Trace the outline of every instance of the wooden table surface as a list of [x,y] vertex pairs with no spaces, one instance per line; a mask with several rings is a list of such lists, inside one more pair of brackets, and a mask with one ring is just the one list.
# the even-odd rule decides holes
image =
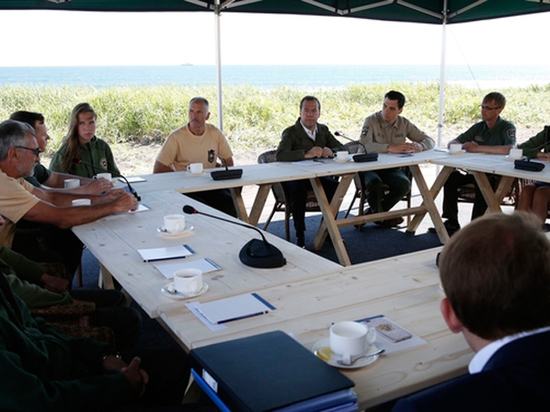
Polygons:
[[[358,319],[383,314],[425,340],[427,344],[403,351],[382,356],[373,364],[363,368],[342,371],[355,382],[361,409],[373,406],[463,374],[473,354],[462,336],[450,333],[439,312],[439,303],[444,294],[439,287],[439,278],[435,262],[435,257],[440,248],[420,252],[344,268],[330,274],[279,284],[256,290],[259,295],[275,306],[276,310],[264,315],[231,322],[223,330],[211,331],[182,304],[174,303],[159,308],[161,319],[177,338],[187,349],[275,330],[281,330],[292,334],[310,350],[316,342],[327,337],[330,326],[335,321]],[[198,298],[201,303],[207,300]]]
[[[144,263],[137,249],[156,248],[187,244],[197,253],[185,259],[187,261],[208,257],[221,266],[222,270],[205,275],[205,281],[210,285],[205,297],[217,298],[296,279],[307,278],[339,269],[341,266],[268,233],[264,234],[268,240],[282,251],[287,260],[287,265],[275,270],[251,268],[242,264],[238,258],[238,253],[244,244],[251,239],[260,237],[254,230],[231,224],[200,215],[186,215],[186,222],[195,227],[189,236],[175,239],[167,238],[158,233],[156,229],[163,225],[163,215],[181,213],[183,205],[189,204],[203,212],[232,219],[217,211],[174,191],[163,191],[155,193],[144,193],[142,202],[152,210],[130,214],[123,214],[106,217],[95,222],[72,228],[75,233],[98,259],[105,268],[140,305],[149,316],[157,317],[157,307],[174,301],[161,293],[161,288],[169,282],[151,263]],[[177,259],[166,262],[175,263]]]

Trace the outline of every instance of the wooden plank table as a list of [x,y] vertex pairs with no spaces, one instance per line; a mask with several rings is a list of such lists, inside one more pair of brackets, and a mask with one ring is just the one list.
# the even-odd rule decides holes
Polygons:
[[[463,374],[473,354],[462,336],[451,333],[440,315],[439,306],[443,293],[439,287],[439,275],[434,261],[439,248],[429,250],[340,269],[334,273],[267,287],[255,291],[278,309],[267,314],[232,322],[224,330],[212,331],[203,324],[183,305],[174,303],[159,308],[161,319],[185,348],[190,349],[206,345],[275,330],[280,330],[291,333],[305,346],[311,349],[316,342],[327,337],[330,326],[335,321],[357,319],[383,314],[427,341],[426,345],[383,356],[372,365],[359,369],[342,371],[355,382],[361,409],[374,406]],[[205,298],[195,299],[201,302],[209,300]]]
[[197,253],[184,261],[208,257],[221,266],[222,270],[205,275],[205,280],[210,287],[205,296],[212,298],[219,298],[227,295],[251,290],[267,286],[310,277],[337,270],[341,266],[298,247],[268,233],[264,233],[267,239],[282,251],[288,263],[280,269],[258,269],[243,265],[238,258],[238,253],[244,244],[253,237],[260,237],[255,231],[200,215],[186,215],[186,221],[195,227],[190,236],[174,239],[164,237],[156,231],[163,223],[163,215],[181,213],[183,205],[189,204],[201,211],[226,218],[227,216],[217,211],[174,191],[163,191],[143,194],[143,203],[149,206],[152,210],[136,213],[129,213],[110,216],[88,224],[74,227],[73,231],[98,259],[108,273],[112,274],[122,286],[141,306],[150,317],[157,317],[157,306],[168,304],[174,301],[161,293],[161,288],[169,282],[152,264],[143,262],[137,250],[187,244]]

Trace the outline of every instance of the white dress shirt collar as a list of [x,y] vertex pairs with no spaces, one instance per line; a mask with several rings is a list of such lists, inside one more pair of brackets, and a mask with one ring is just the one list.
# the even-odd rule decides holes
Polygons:
[[304,125],[300,119],[300,123],[308,136],[314,141],[315,141],[318,129],[316,124],[314,131],[313,132]]
[[526,332],[521,332],[514,335],[510,335],[498,340],[492,342],[478,351],[469,364],[469,370],[470,374],[473,374],[481,372],[491,357],[501,348],[512,341],[525,337],[545,332],[550,331],[550,326]]

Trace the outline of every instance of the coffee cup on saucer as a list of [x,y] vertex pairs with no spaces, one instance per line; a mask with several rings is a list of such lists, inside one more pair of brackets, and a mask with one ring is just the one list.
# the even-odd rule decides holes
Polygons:
[[514,160],[518,160],[522,158],[523,154],[523,150],[521,149],[510,149],[510,151],[508,157],[509,159]]
[[76,199],[72,200],[72,206],[90,206],[91,204],[91,199],[85,198],[79,198],[81,199]]
[[360,323],[351,321],[341,321],[333,324],[330,329],[330,348],[333,353],[342,357],[342,361],[344,365],[349,365],[354,357],[364,354],[375,339],[375,330],[364,323]]
[[111,181],[112,181],[112,174],[107,172],[103,172],[105,173],[99,173],[94,176],[95,179],[105,179]]
[[203,172],[203,164],[201,163],[192,163],[189,165],[189,169],[190,173],[195,174],[199,174]]
[[70,179],[65,179],[64,182],[64,188],[68,189],[72,189],[77,188],[80,186],[80,179],[72,178]]
[[449,145],[449,152],[452,154],[462,153],[462,144],[460,143],[454,143]]
[[347,162],[349,159],[349,153],[346,151],[339,151],[335,153],[336,157],[335,156],[335,161],[342,163]]
[[180,269],[174,273],[174,287],[176,291],[184,295],[190,295],[199,293],[203,287],[203,282],[202,271],[193,267],[188,269]]
[[164,216],[164,225],[163,229],[168,233],[172,234],[181,232],[185,230],[185,215],[179,214],[172,214]]

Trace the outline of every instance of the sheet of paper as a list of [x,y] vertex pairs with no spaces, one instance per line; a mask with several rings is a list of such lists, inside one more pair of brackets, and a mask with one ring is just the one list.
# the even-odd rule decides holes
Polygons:
[[167,263],[159,264],[153,264],[167,279],[171,279],[174,277],[174,273],[178,270],[183,269],[195,268],[201,270],[203,274],[213,272],[221,269],[222,268],[210,259],[206,258],[203,259],[165,264]]
[[183,258],[187,256],[191,255],[195,253],[188,245],[181,245],[177,246],[163,248],[139,249],[138,252],[142,257],[145,262],[162,260]]
[[412,336],[411,338],[398,342],[394,343],[389,339],[377,332],[376,339],[374,343],[377,347],[381,349],[385,349],[386,354],[397,352],[403,350],[422,345],[427,344],[427,342],[418,336],[402,327],[402,326],[392,320],[391,320],[383,315],[378,315],[371,317],[358,320],[356,322],[366,322],[371,319],[378,318],[386,319],[392,323],[393,323],[411,334]]
[[[130,176],[132,177],[128,177],[127,179],[129,183],[133,183],[146,182],[147,180],[139,176]],[[121,178],[117,179],[123,183],[127,183]]]
[[257,294],[251,293],[218,300],[205,303],[205,304],[198,303],[194,306],[211,324],[219,324],[267,313],[276,309]]
[[[213,324],[206,319],[197,309],[196,306],[199,302],[190,302],[185,305],[198,319],[212,331],[216,331],[218,330],[225,329],[228,327],[224,324]],[[160,317],[164,316],[163,312]]]

